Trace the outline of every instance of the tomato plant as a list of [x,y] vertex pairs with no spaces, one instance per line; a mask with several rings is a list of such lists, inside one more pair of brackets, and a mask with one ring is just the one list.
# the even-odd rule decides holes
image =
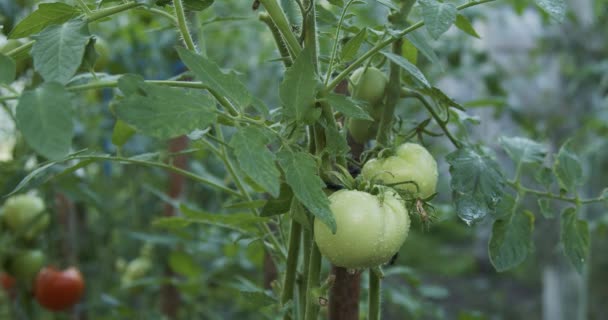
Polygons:
[[[450,1],[438,0],[273,0],[223,1],[201,0],[46,1],[20,0],[0,4],[0,39],[13,41],[0,58],[0,200],[7,194],[40,194],[51,203],[16,196],[5,202],[0,223],[0,259],[3,268],[17,277],[21,288],[39,267],[23,253],[38,248],[59,264],[71,263],[96,272],[87,282],[86,307],[78,310],[78,317],[172,319],[188,316],[205,319],[361,319],[359,311],[368,312],[366,319],[379,320],[382,309],[389,318],[435,319],[445,317],[472,318],[458,309],[471,303],[462,293],[479,291],[480,306],[491,305],[500,313],[475,318],[542,318],[535,313],[504,314],[507,293],[494,286],[494,280],[508,282],[510,275],[491,278],[492,286],[474,287],[468,279],[492,271],[480,263],[486,260],[499,272],[521,266],[522,274],[538,274],[542,270],[570,270],[522,263],[534,253],[535,230],[552,231],[540,253],[562,248],[574,268],[590,280],[592,264],[602,261],[590,256],[603,223],[598,203],[606,200],[604,181],[589,173],[604,172],[606,123],[607,52],[602,44],[606,22],[597,23],[597,37],[580,37],[587,29],[565,33],[580,21],[564,11],[564,0],[510,1],[491,8],[487,16],[481,6],[493,0]],[[40,272],[35,297],[53,311],[71,306],[84,289],[78,281],[58,290],[42,280],[64,275],[62,271],[48,268]],[[525,36],[542,37],[541,24],[568,19],[564,27],[552,26],[553,34],[578,34],[580,39],[570,39],[543,51]],[[508,2],[525,14],[524,30],[509,38],[496,32],[519,17],[509,15]],[[558,53],[574,42],[595,62],[585,69],[569,54],[545,57],[546,52]],[[157,257],[141,255],[112,268],[108,265],[119,257],[132,257],[142,241],[158,247]],[[10,318],[38,319],[37,308],[18,298]],[[521,78],[545,69],[552,73],[534,80],[541,87],[516,97],[511,94],[531,86]],[[555,82],[568,87],[550,93],[548,81],[584,69],[585,82],[575,82],[575,74]],[[31,61],[32,68],[15,79],[13,61]],[[380,291],[380,269],[402,281],[387,281]],[[421,222],[409,231],[410,217],[422,216]],[[544,16],[531,10],[532,2],[548,11]],[[520,132],[523,137],[498,137],[505,132]],[[575,91],[579,100],[559,99]],[[589,19],[608,21],[601,12]],[[536,70],[516,68],[523,61]],[[399,250],[401,259],[386,263]],[[52,230],[42,233],[53,216]],[[543,100],[535,109],[529,99]],[[362,278],[368,278],[369,286],[359,286]],[[468,228],[480,220],[479,231]],[[358,308],[361,296],[370,298]]]
[[52,267],[44,267],[37,275],[35,283],[35,296],[38,303],[47,309],[53,311],[60,311],[65,310],[73,306],[80,300],[84,293],[85,286],[85,282],[79,270],[75,267],[71,267],[64,270],[58,270]]
[[334,193],[329,197],[331,209],[337,224],[337,230],[335,234],[320,220],[315,220],[314,229],[314,238],[322,254],[335,265],[347,268],[365,268],[377,266],[387,262],[399,249],[408,235],[410,224],[408,212],[399,196],[391,190],[383,190],[381,194],[375,195],[366,192],[353,190],[341,190]]
[[363,167],[361,174],[367,179],[389,185],[394,185],[395,188],[411,193],[417,197],[426,198],[435,193],[438,177],[437,164],[434,158],[423,146],[413,143],[405,143],[396,148],[395,155],[381,159],[377,158],[369,160]]

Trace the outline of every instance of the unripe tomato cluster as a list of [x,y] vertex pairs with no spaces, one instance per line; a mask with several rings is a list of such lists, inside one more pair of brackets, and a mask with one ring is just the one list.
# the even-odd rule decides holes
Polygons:
[[353,269],[374,267],[388,262],[393,255],[397,253],[407,238],[410,225],[410,217],[402,195],[407,195],[409,199],[424,199],[434,194],[437,182],[437,163],[424,147],[413,143],[406,143],[396,148],[395,155],[381,159],[373,159],[364,164],[361,176],[375,186],[373,193],[355,190],[340,190],[329,196],[331,210],[337,225],[337,230],[335,234],[322,222],[316,218],[314,225],[314,239],[321,253],[336,266]]
[[6,271],[0,272],[0,278],[3,288],[10,297],[14,297],[17,291],[22,289],[32,292],[39,304],[51,311],[59,311],[67,309],[77,303],[82,296],[84,289],[84,282],[82,276],[78,270],[72,267],[64,271],[59,271],[51,267],[45,267],[46,259],[44,252],[35,247],[35,241],[47,227],[50,219],[49,215],[45,210],[44,200],[34,195],[24,194],[8,198],[0,210],[0,229],[7,229],[7,232],[0,233],[9,238],[13,250],[7,250],[8,254],[0,257],[2,261],[1,266]]

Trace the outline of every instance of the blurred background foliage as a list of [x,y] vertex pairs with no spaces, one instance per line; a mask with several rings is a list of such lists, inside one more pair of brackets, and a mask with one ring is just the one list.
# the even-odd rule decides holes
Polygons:
[[[258,240],[242,238],[238,232],[214,226],[196,225],[169,231],[154,226],[151,222],[162,215],[169,200],[165,196],[168,174],[161,170],[107,162],[92,164],[73,175],[47,183],[39,190],[51,208],[56,207],[55,194],[59,192],[73,201],[77,224],[64,224],[57,218],[39,245],[58,266],[77,261],[87,281],[87,296],[75,314],[88,314],[91,319],[160,319],[160,287],[168,281],[176,286],[182,299],[179,309],[181,319],[272,319],[278,310],[259,308],[264,296],[247,297],[237,293],[244,288],[258,288],[263,285],[264,252]],[[608,178],[608,0],[572,0],[566,21],[559,25],[524,0],[510,0],[466,11],[481,39],[475,39],[454,27],[438,41],[431,41],[438,64],[418,52],[417,63],[431,81],[469,109],[471,118],[462,132],[497,149],[499,136],[527,136],[547,144],[552,152],[568,138],[585,163],[586,195],[598,195]],[[535,253],[513,271],[497,273],[488,262],[487,245],[492,224],[486,222],[470,228],[459,220],[450,206],[449,175],[444,157],[450,150],[442,139],[427,138],[426,142],[440,163],[439,197],[435,199],[438,219],[428,230],[416,224],[394,265],[386,268],[384,299],[385,319],[605,319],[605,303],[608,298],[608,215],[601,205],[588,206],[583,216],[591,223],[592,247],[588,270],[580,277],[561,255],[558,219],[537,218]],[[251,91],[271,106],[276,106],[282,66],[270,32],[251,9],[251,0],[216,1],[208,10],[190,15],[196,40],[209,57],[225,68],[235,70]],[[167,79],[186,71],[173,49],[181,40],[168,21],[140,9],[90,27],[107,54],[107,63],[101,72],[109,74],[140,73],[147,79]],[[78,93],[76,150],[86,148],[127,155],[143,154],[164,148],[166,142],[136,135],[118,151],[112,143],[113,117],[110,110],[111,90]],[[6,195],[37,161],[14,130],[6,114],[2,113],[0,128],[1,173],[0,188]],[[226,208],[227,198],[212,189],[189,182],[180,200],[189,207],[212,213],[240,211]],[[352,35],[362,26],[378,31],[385,23],[387,8],[374,0],[355,7],[345,29]],[[189,168],[200,175],[228,183],[222,164],[207,151],[189,153]],[[1,0],[0,18],[7,32],[34,8],[34,0]],[[319,14],[322,52],[329,52],[338,10],[323,1]],[[149,247],[150,268],[135,281],[123,281],[125,264],[139,257],[143,247]],[[399,108],[404,130],[423,115],[421,107],[406,100]],[[41,80],[30,69],[22,72],[18,85],[27,87]],[[55,315],[39,310],[38,319],[68,319],[69,315]],[[505,168],[511,166],[505,154],[497,150],[496,157]],[[277,223],[283,237],[286,226]],[[167,275],[165,265],[176,275]]]

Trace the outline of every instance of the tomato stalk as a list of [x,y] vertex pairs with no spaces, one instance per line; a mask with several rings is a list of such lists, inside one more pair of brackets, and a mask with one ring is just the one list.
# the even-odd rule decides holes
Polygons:
[[303,269],[301,281],[299,281],[299,288],[298,307],[299,305],[298,314],[298,319],[304,319],[306,303],[307,299],[307,293],[308,277],[310,262],[309,264],[312,241],[312,232],[309,230],[305,230],[302,232],[303,254]]
[[312,296],[312,294],[318,286],[320,278],[321,258],[321,254],[318,247],[314,241],[312,241],[309,262],[308,278],[306,290],[307,295],[304,320],[316,320],[318,316],[319,309],[319,305],[318,301],[313,300],[318,297]]
[[178,22],[178,28],[186,46],[189,50],[196,51],[196,47],[194,43],[188,27],[182,2],[182,0],[173,0],[175,11],[175,15]]
[[[298,258],[299,254],[301,235],[301,226],[299,223],[292,219],[291,223],[289,240],[289,244],[285,277],[282,290],[281,301],[281,305],[284,305],[294,298],[294,286],[297,273]],[[283,319],[289,319],[291,318],[287,313]]]
[[401,97],[409,98],[408,97],[414,98],[421,102],[423,105],[431,115],[437,124],[447,136],[451,142],[456,148],[460,148],[460,144],[458,140],[451,134],[447,127],[447,122],[442,119],[433,108],[426,100],[422,94],[414,90],[407,89],[402,87],[401,92]]
[[258,17],[260,21],[261,21],[267,25],[272,34],[280,54],[283,62],[286,68],[290,67],[292,64],[292,60],[290,56],[288,48],[283,37],[282,36],[280,31],[270,16],[266,13],[260,13]]
[[[390,143],[391,137],[391,132],[394,116],[394,112],[399,99],[400,99],[401,67],[392,61],[390,67],[389,79],[386,91],[386,98],[381,117],[376,139],[379,145],[386,146]],[[402,39],[394,42],[392,46],[392,52],[397,55],[401,55]]]
[[381,317],[381,279],[378,273],[374,270],[370,269],[369,272],[369,310],[368,320],[379,320]]
[[297,38],[293,32],[290,24],[285,14],[280,6],[276,0],[260,0],[260,1],[280,31],[284,38],[287,43],[291,55],[293,59],[298,55],[301,50],[300,44]]

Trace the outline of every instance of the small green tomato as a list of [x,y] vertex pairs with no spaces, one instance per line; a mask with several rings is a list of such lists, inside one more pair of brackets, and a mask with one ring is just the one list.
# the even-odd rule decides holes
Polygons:
[[46,209],[43,200],[39,197],[27,194],[23,194],[21,195],[17,195],[7,199],[2,208],[2,217],[6,225],[13,231],[22,231],[24,228],[29,227],[24,235],[26,239],[32,239],[44,229],[45,229],[49,222],[48,214],[44,213],[40,218],[39,215]]
[[377,266],[387,262],[400,249],[408,234],[410,223],[408,212],[400,198],[394,191],[387,189],[381,194],[376,196],[366,192],[351,190],[341,190],[334,193],[329,197],[330,207],[337,224],[337,231],[334,235],[329,228],[317,218],[314,224],[314,239],[321,253],[336,266],[347,268],[367,268]]
[[426,198],[435,193],[438,178],[437,163],[433,157],[423,146],[413,143],[405,143],[398,147],[395,155],[382,159],[372,159],[365,164],[361,172],[362,176],[377,183],[390,184],[400,183],[408,181],[414,181],[419,187],[418,193],[415,185],[411,183],[399,184],[392,187],[411,193],[417,197]]
[[350,78],[348,87],[349,91],[354,98],[366,101],[371,105],[372,105],[380,101],[384,95],[384,93],[388,80],[385,74],[375,67],[369,67],[366,69],[362,67],[354,71]]

